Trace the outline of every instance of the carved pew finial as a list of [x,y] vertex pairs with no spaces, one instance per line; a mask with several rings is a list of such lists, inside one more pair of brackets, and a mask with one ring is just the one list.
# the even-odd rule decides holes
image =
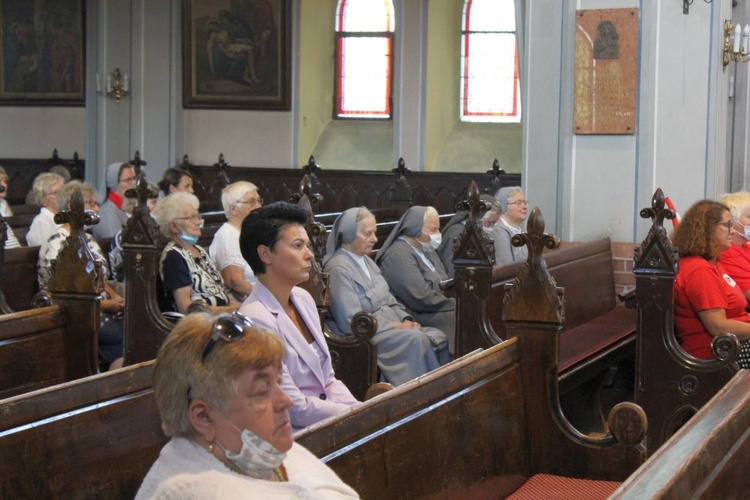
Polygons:
[[136,150],[133,160],[129,161],[129,164],[132,165],[134,170],[137,176],[141,172],[142,168],[146,166],[147,162],[141,159],[140,151]]
[[[299,184],[299,191],[290,195],[289,199],[290,203],[297,204],[301,204],[301,200],[305,197],[308,199],[307,203],[319,207],[323,200],[323,196],[315,191],[314,193],[314,188],[312,180],[309,174],[306,173],[302,178]],[[310,212],[312,215],[312,207]]]
[[395,185],[390,188],[391,192],[390,199],[392,203],[404,204],[404,210],[411,206],[413,198],[413,191],[408,181],[406,173],[407,174],[412,172],[406,166],[403,158],[398,159],[397,166],[391,170],[396,176]]
[[[70,234],[58,255],[57,259],[50,264],[51,274],[48,286],[49,290],[53,293],[58,290],[74,291],[80,293],[98,293],[101,276],[101,271],[97,269],[95,257],[89,248],[84,229],[86,225],[96,225],[99,221],[99,215],[91,211],[85,210],[83,196],[80,189],[76,189],[70,200],[70,209],[58,212],[54,217],[54,221],[58,224],[69,224]],[[78,257],[71,259],[65,257],[71,253]],[[78,262],[71,268],[69,263],[74,260]],[[66,265],[57,265],[62,262],[66,262]]]
[[[8,226],[3,216],[0,213],[0,283],[3,279],[3,272],[5,260],[5,243],[7,239],[7,230]],[[13,311],[5,299],[3,291],[0,289],[0,313],[5,314],[9,314]],[[3,189],[1,185],[0,189]]]
[[219,153],[218,162],[213,165],[218,171],[213,181],[209,191],[210,199],[220,199],[222,190],[232,182],[228,174],[228,171],[232,166],[226,162],[223,153]]
[[661,188],[657,188],[652,198],[651,207],[643,208],[640,212],[641,219],[651,218],[652,224],[646,238],[641,244],[635,248],[635,264],[634,269],[649,269],[653,272],[659,272],[666,273],[673,281],[677,271],[677,263],[678,259],[676,249],[673,249],[663,224],[665,219],[672,220],[677,216],[674,211],[666,207],[664,194]]
[[495,158],[492,165],[492,168],[485,173],[492,174],[492,179],[490,185],[490,190],[489,194],[493,194],[503,187],[502,182],[500,176],[506,174],[505,170],[500,168],[499,162],[497,158]]
[[326,246],[328,234],[325,225],[315,220],[310,198],[304,193],[300,193],[297,204],[304,209],[308,217],[307,223],[305,228],[310,239],[312,250],[318,263],[322,263],[326,250]]
[[544,219],[539,208],[535,207],[532,211],[527,224],[527,233],[516,234],[511,239],[511,245],[518,247],[526,245],[529,251],[527,261],[512,284],[507,284],[505,288],[504,307],[504,320],[509,321],[530,317],[530,310],[534,311],[533,317],[542,322],[557,323],[561,326],[565,319],[564,312],[563,295],[550,275],[543,257],[543,248],[555,249],[559,247],[560,241],[558,236],[544,233],[545,225]]
[[317,164],[313,154],[309,158],[308,163],[302,167],[303,172],[304,171],[314,179],[319,171],[323,169]]
[[467,265],[493,266],[495,258],[494,245],[492,241],[482,229],[481,220],[483,214],[491,208],[491,204],[480,199],[480,193],[476,183],[472,180],[468,189],[468,199],[456,203],[456,211],[467,211],[468,215],[464,230],[454,243],[454,264]]

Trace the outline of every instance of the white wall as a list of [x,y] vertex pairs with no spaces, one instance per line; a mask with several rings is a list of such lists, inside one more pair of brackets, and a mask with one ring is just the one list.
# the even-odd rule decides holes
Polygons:
[[[716,0],[711,4],[695,1],[689,15],[683,15],[681,2],[581,0],[577,1],[529,0],[527,4],[527,26],[529,72],[524,145],[524,184],[529,200],[541,207],[548,229],[566,240],[586,241],[605,235],[622,242],[640,242],[645,236],[649,222],[641,222],[639,210],[650,205],[655,188],[660,186],[683,211],[699,198],[716,196],[725,189],[726,77],[721,73],[718,37],[723,12],[731,0]],[[634,136],[585,136],[572,134],[574,29],[576,9],[639,7],[640,13],[637,130]]]

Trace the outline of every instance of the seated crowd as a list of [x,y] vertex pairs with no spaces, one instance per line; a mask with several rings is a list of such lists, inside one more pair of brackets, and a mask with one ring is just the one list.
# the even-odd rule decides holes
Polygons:
[[[376,219],[366,207],[350,208],[335,219],[322,264],[329,277],[331,303],[325,323],[321,325],[314,299],[299,286],[309,279],[313,256],[305,229],[308,214],[299,207],[280,202],[263,207],[256,185],[242,181],[225,187],[221,199],[226,218],[207,251],[197,243],[203,229],[198,200],[192,193],[193,176],[181,169],[168,169],[148,204],[167,243],[160,258],[159,275],[164,292],[175,311],[187,315],[191,302],[203,300],[214,314],[240,311],[258,326],[276,333],[286,346],[280,381],[291,401],[290,417],[293,428],[298,430],[359,403],[336,377],[323,332],[325,328],[350,336],[352,317],[361,310],[375,315],[378,329],[373,337],[381,380],[398,386],[452,360],[455,333],[455,299],[447,297],[439,285],[453,276],[452,260],[455,241],[462,232],[468,213],[459,211],[441,231],[437,212],[431,207],[413,206],[405,212],[377,253]],[[675,332],[684,350],[697,358],[711,357],[710,339],[721,332],[733,332],[741,341],[740,366],[750,366],[750,316],[747,312],[750,282],[750,194],[742,192],[724,196],[721,203],[702,200],[687,211],[674,237],[681,260],[675,287]],[[40,208],[26,240],[41,246],[38,269],[41,288],[47,283],[51,266],[69,229],[54,222],[54,214],[68,207],[73,191],[81,190],[88,210],[98,211],[96,193],[90,185],[45,172],[34,181],[33,195]],[[493,197],[482,195],[490,207],[481,220],[487,235],[495,240],[495,266],[525,260],[527,248],[510,245],[511,236],[523,232],[529,205],[520,187],[503,187]],[[114,236],[113,249],[120,248],[118,235],[130,212],[125,192],[135,186],[135,171],[129,163],[113,163],[106,170],[107,197],[100,213],[101,239]],[[107,281],[99,346],[112,346],[112,353],[100,353],[104,370],[122,357],[122,296]],[[107,269],[108,262],[93,236],[88,236],[89,247]],[[0,170],[0,186],[7,190],[7,176]],[[0,207],[6,215],[10,211],[0,192]]]

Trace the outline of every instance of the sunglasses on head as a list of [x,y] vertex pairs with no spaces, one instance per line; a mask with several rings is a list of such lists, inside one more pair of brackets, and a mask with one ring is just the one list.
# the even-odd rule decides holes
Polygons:
[[217,318],[212,325],[212,334],[210,339],[203,351],[201,359],[201,363],[205,363],[205,361],[218,340],[222,340],[226,342],[233,342],[237,341],[243,337],[245,332],[245,327],[255,327],[254,323],[248,318],[239,312],[234,312],[230,315],[224,315]]

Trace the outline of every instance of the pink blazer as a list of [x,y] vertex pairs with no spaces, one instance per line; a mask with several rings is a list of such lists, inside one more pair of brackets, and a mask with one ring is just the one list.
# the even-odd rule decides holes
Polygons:
[[328,417],[339,414],[358,402],[343,383],[336,378],[332,368],[330,354],[321,327],[318,312],[313,299],[308,292],[296,286],[292,289],[291,300],[324,355],[322,361],[294,324],[291,319],[272,294],[261,282],[257,282],[252,292],[240,308],[240,312],[253,320],[257,326],[274,332],[280,336],[285,343],[286,351],[283,363],[282,387],[294,404],[290,410],[290,419],[294,430],[304,428]]

